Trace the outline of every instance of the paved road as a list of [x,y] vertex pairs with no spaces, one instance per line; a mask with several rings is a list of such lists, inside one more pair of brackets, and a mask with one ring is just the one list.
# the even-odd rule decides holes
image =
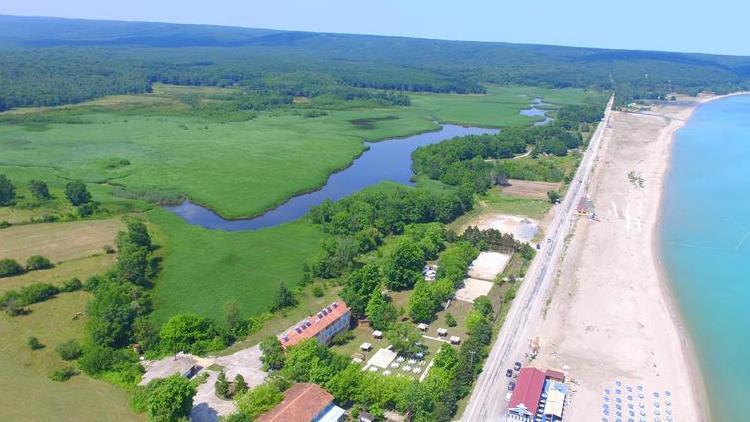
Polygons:
[[609,122],[614,96],[607,105],[604,118],[598,126],[584,155],[571,185],[562,201],[557,207],[556,214],[547,232],[547,237],[529,269],[503,325],[486,361],[483,370],[478,379],[462,418],[466,422],[503,420],[506,406],[507,382],[505,370],[513,366],[514,361],[522,361],[529,348],[529,341],[540,321],[542,310],[555,272],[555,268],[563,253],[565,237],[569,234],[573,223],[577,204],[584,195],[600,146],[602,135]]

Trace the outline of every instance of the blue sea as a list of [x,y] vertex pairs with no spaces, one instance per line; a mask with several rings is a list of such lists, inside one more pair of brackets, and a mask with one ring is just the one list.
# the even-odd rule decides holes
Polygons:
[[699,107],[688,122],[676,135],[666,187],[660,228],[662,257],[683,318],[692,337],[706,384],[714,421],[750,421],[750,285],[750,95],[717,100]]

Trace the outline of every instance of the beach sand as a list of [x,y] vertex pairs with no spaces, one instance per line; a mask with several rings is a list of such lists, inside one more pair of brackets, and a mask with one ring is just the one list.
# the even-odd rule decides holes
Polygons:
[[[594,202],[599,222],[580,217],[571,237],[538,331],[539,355],[533,365],[564,370],[573,381],[571,401],[566,411],[566,419],[574,421],[602,421],[603,390],[610,389],[609,420],[615,421],[616,380],[622,382],[623,420],[628,420],[627,395],[632,394],[636,413],[635,420],[640,420],[639,402],[644,402],[648,420],[653,420],[657,410],[665,421],[668,407],[675,421],[705,421],[709,419],[706,396],[689,337],[683,325],[659,259],[657,226],[663,185],[668,168],[673,135],[688,119],[697,105],[714,97],[685,98],[673,105],[653,107],[638,113],[613,112],[610,126],[606,131],[588,192]],[[659,407],[654,406],[653,392],[659,392]],[[639,399],[637,385],[643,386],[644,399]],[[632,386],[634,393],[628,393],[624,386]]]

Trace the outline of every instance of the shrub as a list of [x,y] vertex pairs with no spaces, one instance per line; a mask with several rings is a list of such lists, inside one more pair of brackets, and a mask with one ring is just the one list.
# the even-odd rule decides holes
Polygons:
[[2,259],[0,262],[0,277],[7,277],[21,274],[24,272],[24,268],[16,261],[12,259]]
[[235,377],[233,384],[233,396],[243,394],[248,390],[248,386],[244,378],[241,374],[237,373]]
[[43,256],[39,255],[33,255],[28,258],[26,264],[27,271],[46,269],[52,268],[54,266],[49,259]]
[[164,351],[173,352],[185,351],[199,355],[214,350],[220,349],[226,346],[226,342],[223,339],[217,327],[213,321],[209,319],[201,317],[195,314],[180,314],[172,317],[162,328],[160,332],[161,345]]
[[283,393],[274,385],[270,383],[264,383],[249,391],[244,394],[237,399],[237,404],[240,410],[245,414],[253,418],[271,409],[283,400]]
[[282,282],[272,303],[270,308],[271,312],[275,312],[282,309],[295,306],[297,302],[292,293]]
[[50,380],[58,382],[63,382],[69,380],[73,376],[77,375],[79,372],[74,368],[69,366],[64,368],[56,370],[51,373],[49,377]]
[[38,338],[34,336],[30,336],[27,340],[27,344],[29,348],[33,350],[37,350],[41,349],[45,347],[45,345],[40,342]]
[[12,224],[4,220],[2,221],[0,221],[0,229],[4,229],[12,226]]
[[218,376],[216,381],[214,385],[215,389],[215,393],[219,398],[224,399],[229,399],[230,397],[229,386],[229,382],[227,381],[225,373],[221,371]]
[[335,335],[331,340],[331,345],[339,346],[344,345],[348,343],[356,337],[352,331],[345,331]]
[[81,356],[82,352],[81,346],[77,340],[72,339],[58,345],[55,350],[62,359],[68,361],[77,359]]
[[109,245],[106,245],[102,248],[105,254],[114,254],[116,251],[113,246]]
[[457,326],[457,322],[455,318],[452,314],[448,313],[445,315],[446,323],[449,327],[455,327]]
[[59,289],[57,287],[47,283],[34,283],[23,287],[21,289],[18,293],[18,300],[20,305],[25,306],[36,303],[45,301],[53,297],[59,293]]
[[315,286],[312,291],[314,297],[319,298],[324,296],[324,290],[319,286]]
[[81,290],[83,288],[83,284],[80,280],[80,279],[74,277],[68,280],[66,280],[60,288],[60,291],[65,292],[72,292]]

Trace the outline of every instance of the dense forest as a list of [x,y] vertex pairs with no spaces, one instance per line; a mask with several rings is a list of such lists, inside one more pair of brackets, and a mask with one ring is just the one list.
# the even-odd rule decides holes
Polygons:
[[375,36],[298,32],[212,26],[77,20],[4,16],[0,15],[0,110],[24,106],[54,105],[77,102],[110,94],[149,92],[154,82],[190,85],[239,86],[252,95],[272,98],[269,104],[289,102],[293,96],[313,97],[326,94],[342,96],[360,95],[356,89],[372,88],[389,91],[412,91],[474,93],[484,92],[482,82],[553,87],[578,87],[617,90],[622,101],[641,98],[660,99],[672,92],[696,93],[705,90],[720,92],[750,88],[750,58],[696,54],[612,50],[534,45],[447,41]]

